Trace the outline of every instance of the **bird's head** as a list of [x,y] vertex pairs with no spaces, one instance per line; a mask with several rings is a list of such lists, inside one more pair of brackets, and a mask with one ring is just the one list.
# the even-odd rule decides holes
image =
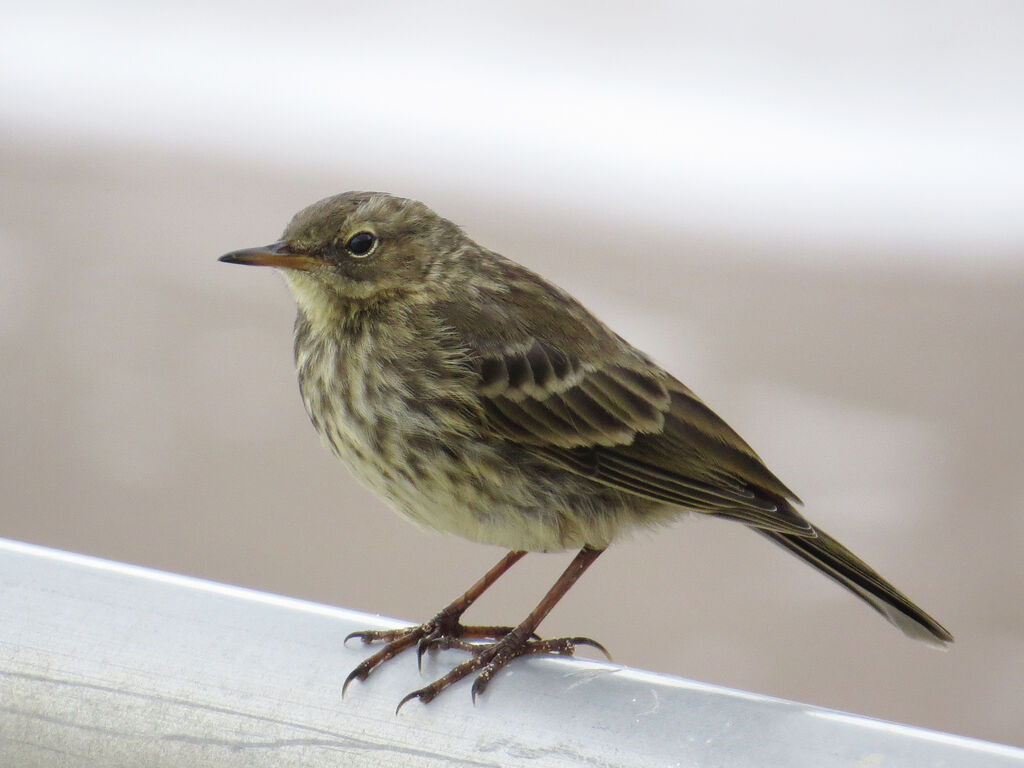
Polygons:
[[327,316],[347,305],[384,300],[391,296],[409,296],[422,288],[432,268],[445,255],[456,253],[467,240],[460,229],[419,202],[374,192],[346,192],[314,203],[296,214],[286,228],[280,240],[267,246],[237,250],[220,257],[220,261],[238,264],[275,267],[281,269],[300,308],[311,319]]

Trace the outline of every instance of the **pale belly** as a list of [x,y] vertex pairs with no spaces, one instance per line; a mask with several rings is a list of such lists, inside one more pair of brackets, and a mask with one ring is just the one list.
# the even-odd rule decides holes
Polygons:
[[[355,477],[400,514],[420,526],[511,549],[557,551],[585,546],[603,548],[624,531],[665,521],[680,511],[630,496],[554,466],[518,446],[495,437],[479,437],[480,425],[469,408],[452,408],[453,396],[467,389],[455,387],[446,396],[410,398],[409,379],[417,374],[409,369],[396,372],[374,360],[371,345],[352,342],[343,349],[327,346],[297,358],[304,405],[324,444],[344,462]],[[344,353],[343,378],[337,363]]]
[[[461,536],[476,542],[532,551],[555,551],[582,546],[584,542],[579,536],[567,535],[573,527],[550,491],[546,492],[519,467],[469,438],[432,445],[419,435],[414,450],[405,454],[392,450],[378,451],[374,438],[354,430],[331,429],[321,433],[325,443],[345,464],[359,481],[383,499],[399,514],[419,526]],[[403,438],[395,437],[394,442],[404,443]]]

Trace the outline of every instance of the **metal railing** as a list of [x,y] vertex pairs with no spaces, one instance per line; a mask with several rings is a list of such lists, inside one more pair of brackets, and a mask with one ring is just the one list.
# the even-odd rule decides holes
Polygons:
[[603,663],[553,658],[520,660],[501,673],[474,708],[465,683],[425,707],[411,701],[396,717],[394,709],[401,697],[463,657],[455,651],[426,655],[421,678],[411,653],[384,667],[340,698],[344,675],[370,651],[358,643],[345,647],[341,640],[353,630],[394,624],[378,617],[0,539],[0,766],[206,767],[239,766],[495,766],[658,766],[830,768],[1024,767],[1024,750],[885,722]]

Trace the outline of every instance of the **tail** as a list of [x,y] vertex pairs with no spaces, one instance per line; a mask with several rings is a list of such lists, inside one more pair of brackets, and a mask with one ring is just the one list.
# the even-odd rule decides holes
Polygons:
[[819,529],[812,536],[782,533],[777,531],[755,528],[757,532],[801,558],[858,596],[909,637],[926,642],[933,646],[944,647],[953,641],[953,636],[947,630],[840,543]]

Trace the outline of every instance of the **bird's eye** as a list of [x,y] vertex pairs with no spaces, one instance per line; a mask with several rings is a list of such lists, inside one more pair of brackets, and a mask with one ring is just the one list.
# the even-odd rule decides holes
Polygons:
[[354,257],[361,258],[368,256],[374,249],[377,243],[377,239],[371,232],[357,232],[349,238],[345,245],[346,250]]

